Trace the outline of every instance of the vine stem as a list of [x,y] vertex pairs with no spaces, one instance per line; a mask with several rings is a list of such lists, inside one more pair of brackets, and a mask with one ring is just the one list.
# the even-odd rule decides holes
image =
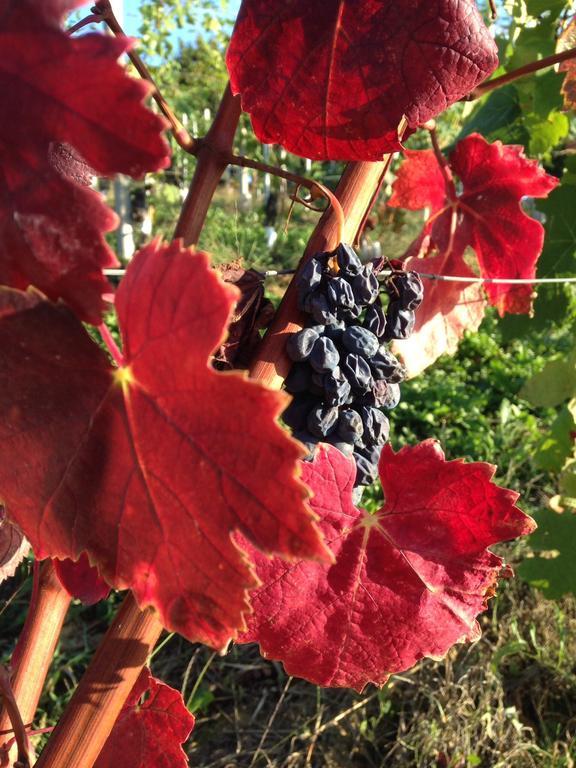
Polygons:
[[17,746],[17,763],[20,768],[30,768],[30,747],[28,735],[24,722],[14,695],[8,671],[5,667],[0,666],[0,697],[3,701],[4,708],[10,720],[14,734],[14,739]]
[[214,121],[205,138],[199,140],[195,152],[197,159],[196,169],[174,233],[174,238],[182,238],[186,246],[196,245],[198,241],[211,201],[232,154],[233,143],[241,113],[240,98],[233,96],[229,84],[225,90]]
[[36,768],[89,768],[93,766],[108,737],[123,706],[163,628],[151,607],[140,611],[133,596],[129,593],[99,647],[70,702],[36,764]]
[[[30,724],[33,720],[37,707],[71,599],[57,577],[52,561],[45,561],[40,568],[37,582],[24,625],[12,657],[11,687],[22,721]],[[11,720],[6,707],[0,711],[0,732],[9,731]]]
[[345,217],[345,224],[341,233],[338,215],[334,207],[329,208],[323,215],[313,233],[295,277],[291,282],[282,300],[271,325],[258,349],[250,371],[250,376],[261,381],[271,388],[279,389],[291,366],[291,362],[284,351],[288,335],[303,327],[305,319],[297,307],[297,283],[298,273],[315,252],[333,250],[341,241],[352,242],[366,217],[367,212],[373,204],[375,191],[379,188],[383,176],[389,168],[393,155],[389,154],[380,162],[356,162],[348,165],[336,190],[336,194]]
[[533,62],[491,80],[486,81],[475,88],[464,100],[474,100],[480,98],[491,91],[506,85],[525,76],[549,67],[562,62],[576,58],[576,48],[572,48],[567,50]]

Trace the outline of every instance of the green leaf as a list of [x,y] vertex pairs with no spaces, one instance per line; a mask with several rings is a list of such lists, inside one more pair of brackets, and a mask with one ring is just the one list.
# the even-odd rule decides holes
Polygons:
[[572,275],[576,273],[576,225],[575,206],[576,192],[573,185],[573,178],[570,170],[559,187],[552,192],[548,199],[538,201],[538,209],[546,215],[546,235],[544,249],[539,261],[538,277]]
[[541,157],[550,153],[550,150],[557,146],[563,138],[568,135],[570,127],[570,123],[567,116],[563,113],[559,112],[552,112],[547,118],[543,120],[536,114],[531,114],[526,117],[525,125],[530,135],[529,146],[529,154],[533,156],[537,156]]
[[576,556],[576,516],[570,512],[559,514],[548,510],[537,516],[538,528],[529,538],[528,543],[536,556],[527,559],[518,567],[517,572],[520,577],[542,590],[547,598],[556,599],[569,592],[576,593],[576,569],[574,563]]
[[559,473],[574,449],[574,439],[572,435],[576,430],[576,400],[571,400],[569,404],[562,408],[551,425],[550,432],[545,436],[537,447],[533,457],[535,465],[542,470]]
[[522,116],[517,88],[513,85],[509,85],[492,92],[471,114],[455,141],[460,141],[472,133],[477,132],[481,134],[489,141],[500,140],[506,143],[519,143],[525,146],[529,140],[528,133],[519,121]]
[[568,359],[556,359],[551,361],[538,373],[528,380],[520,392],[520,396],[524,398],[537,407],[554,407],[576,394],[576,368],[573,352]]

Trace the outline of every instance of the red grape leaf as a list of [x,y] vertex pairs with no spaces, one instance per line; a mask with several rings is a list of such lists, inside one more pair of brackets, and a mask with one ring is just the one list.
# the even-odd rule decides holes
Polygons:
[[0,0],[0,153],[11,152],[13,147],[36,152],[44,159],[50,141],[63,142],[74,146],[89,165],[102,174],[122,173],[137,176],[166,167],[169,162],[169,147],[161,134],[166,125],[165,121],[146,108],[142,102],[151,89],[149,84],[128,77],[116,59],[132,44],[130,40],[95,34],[72,38],[60,29],[59,22],[63,11],[75,6],[75,2],[39,2],[35,0]]
[[519,495],[490,483],[495,468],[487,463],[446,462],[442,450],[433,439],[395,453],[388,445],[383,449],[379,467],[386,503],[375,516],[353,506],[352,491],[356,472],[354,462],[332,447],[323,446],[314,462],[303,464],[303,478],[313,491],[312,507],[321,518],[321,527],[336,559],[332,565],[307,562],[287,563],[251,552],[262,585],[252,596],[254,611],[242,642],[258,641],[264,656],[282,660],[287,672],[320,685],[350,687],[361,691],[369,681],[381,686],[391,674],[407,669],[422,657],[442,657],[454,643],[479,637],[477,614],[485,609],[488,597],[493,596],[503,561],[485,548],[497,542],[531,532],[535,523],[514,505]]
[[13,576],[18,566],[28,553],[30,546],[20,530],[12,521],[7,518],[4,508],[0,503],[0,584],[7,579]]
[[53,561],[56,573],[61,583],[71,596],[82,601],[85,605],[91,605],[107,598],[110,592],[110,588],[107,583],[100,578],[97,568],[90,565],[87,555],[83,553],[77,561],[69,559]]
[[242,108],[251,115],[254,131],[261,142],[281,144],[292,153],[315,159],[380,160],[385,153],[399,150],[398,126],[405,115],[411,128],[416,128],[471,91],[497,67],[497,48],[482,20],[473,0],[412,0],[366,0],[361,3],[344,0],[291,0],[243,0],[226,58],[233,92],[242,96]]
[[33,284],[52,299],[63,298],[83,321],[100,324],[104,294],[112,290],[102,272],[104,268],[118,266],[115,258],[103,235],[117,226],[117,217],[105,204],[98,193],[63,176],[52,164],[77,174],[78,166],[63,160],[62,155],[47,150],[43,158],[36,153],[13,147],[5,152],[0,141],[0,279],[0,283],[23,289]]
[[[454,354],[465,331],[474,331],[478,329],[484,317],[487,304],[482,287],[476,283],[468,285],[457,282],[425,281],[424,299],[416,314],[416,322],[413,332],[407,339],[393,342],[392,351],[401,358],[409,377],[416,376],[433,363],[443,354]],[[426,259],[424,265],[420,258],[412,256],[405,261],[403,265],[406,270],[422,270],[434,274],[448,274],[471,277],[476,277],[462,259],[451,256],[437,255]]]
[[144,668],[133,688],[93,768],[117,768],[120,763],[123,768],[187,768],[189,764],[185,753],[181,746],[188,738],[194,726],[194,716],[187,710],[180,693],[152,676],[148,669]]
[[[544,241],[544,227],[522,210],[521,201],[524,196],[545,197],[558,185],[558,179],[549,175],[536,162],[525,157],[522,147],[495,142],[491,144],[477,133],[462,140],[450,157],[450,169],[460,180],[463,192],[457,196],[446,187],[439,171],[430,175],[426,188],[420,182],[425,173],[431,169],[433,151],[410,152],[400,169],[389,205],[417,209],[428,203],[434,211],[423,231],[431,237],[431,245],[446,259],[462,258],[465,248],[471,246],[477,254],[480,276],[487,278],[533,278]],[[533,289],[530,285],[518,286],[487,284],[485,289],[490,301],[501,313],[530,313]],[[444,187],[444,202],[440,203],[440,191]],[[413,166],[423,165],[421,170]]]
[[0,290],[0,408],[7,417],[0,422],[0,495],[9,513],[29,538],[37,557],[76,558],[84,551],[111,587],[132,589],[141,607],[154,605],[166,627],[221,649],[243,624],[243,615],[249,610],[248,591],[258,583],[247,560],[231,538],[232,531],[243,531],[260,549],[288,556],[329,558],[305,500],[306,489],[296,476],[302,449],[275,421],[286,405],[286,397],[236,373],[217,373],[209,364],[209,355],[219,346],[237,294],[211,271],[207,255],[155,242],[136,254],[119,289],[116,304],[124,345],[125,367],[114,369],[69,310],[9,289]]

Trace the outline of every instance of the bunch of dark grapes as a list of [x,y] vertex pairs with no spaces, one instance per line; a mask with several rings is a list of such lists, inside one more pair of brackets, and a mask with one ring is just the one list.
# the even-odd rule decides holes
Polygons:
[[311,318],[304,329],[291,335],[287,343],[287,353],[294,363],[285,383],[286,390],[293,395],[293,400],[282,416],[298,440],[307,445],[312,455],[317,442],[329,442],[347,456],[354,456],[357,469],[356,486],[369,485],[377,476],[377,466],[382,446],[389,438],[389,421],[384,411],[393,409],[400,400],[400,383],[406,377],[403,367],[385,345],[391,340],[408,338],[414,327],[416,310],[423,298],[423,286],[416,272],[396,272],[383,284],[389,300],[385,309],[382,303],[379,281],[373,263],[363,264],[349,245],[341,244],[334,252],[316,254],[299,274],[297,283],[299,308]]

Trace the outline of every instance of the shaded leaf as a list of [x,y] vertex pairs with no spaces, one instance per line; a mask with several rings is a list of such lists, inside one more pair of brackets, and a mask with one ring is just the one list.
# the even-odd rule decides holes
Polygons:
[[544,436],[537,446],[533,456],[535,465],[545,471],[558,473],[574,450],[576,434],[576,400],[572,400],[561,409],[551,425],[549,433]]
[[42,159],[37,153],[14,148],[4,149],[0,141],[0,283],[23,289],[33,284],[53,300],[61,298],[69,304],[83,321],[99,324],[104,304],[103,295],[112,291],[102,272],[104,268],[119,266],[115,256],[107,244],[104,235],[116,227],[118,220],[116,214],[106,206],[98,193],[63,176],[53,165],[84,179],[79,160],[64,157],[61,150],[48,151]]
[[75,2],[57,1],[42,3],[31,0],[0,0],[0,152],[10,152],[12,147],[19,147],[22,152],[35,152],[43,160],[51,142],[67,143],[74,147],[89,165],[102,174],[124,173],[135,176],[166,167],[169,162],[169,148],[161,134],[166,123],[141,103],[150,90],[148,83],[128,77],[116,59],[132,44],[127,38],[121,39],[99,34],[87,34],[74,39],[59,28],[62,12],[76,6]]
[[60,560],[54,560],[55,571],[61,583],[72,597],[80,600],[86,605],[91,605],[107,598],[110,592],[110,586],[99,577],[97,568],[90,565],[87,555],[84,552],[76,562],[70,559]]
[[7,518],[4,507],[0,504],[0,584],[7,579],[13,576],[18,566],[23,560],[29,552],[30,546],[20,530],[12,521]]
[[576,394],[576,354],[572,353],[567,359],[557,359],[549,361],[543,369],[526,382],[519,394],[537,407],[555,407]]
[[240,529],[260,548],[286,556],[328,557],[304,500],[306,490],[295,474],[302,449],[275,421],[286,405],[286,396],[232,373],[217,373],[209,364],[210,355],[219,345],[237,293],[218,279],[204,254],[183,250],[178,243],[163,247],[156,241],[135,256],[118,291],[116,305],[124,346],[125,366],[115,369],[68,310],[40,300],[36,295],[0,290],[0,400],[2,411],[12,416],[0,424],[0,492],[8,511],[30,537],[36,556],[77,559],[84,550],[111,587],[132,589],[141,607],[154,605],[166,627],[220,648],[241,628],[248,605],[247,590],[257,584],[251,568],[229,535]]
[[234,285],[241,293],[236,305],[228,329],[228,334],[215,356],[216,367],[220,369],[237,369],[248,368],[256,348],[260,341],[260,330],[267,327],[274,315],[274,306],[264,295],[264,282],[262,274],[253,269],[245,270],[239,262],[215,266],[223,281]]
[[576,593],[576,570],[573,565],[576,554],[576,516],[571,510],[559,514],[550,510],[537,515],[538,529],[530,538],[528,542],[536,556],[524,560],[517,569],[519,576],[541,590],[547,598],[556,599],[567,593]]
[[395,453],[387,445],[383,450],[379,467],[386,503],[375,516],[355,507],[351,499],[356,466],[333,447],[324,446],[314,462],[303,464],[303,478],[313,490],[312,507],[321,516],[321,527],[336,559],[333,565],[301,562],[290,564],[253,553],[262,586],[254,593],[248,632],[241,638],[243,642],[259,642],[263,655],[282,661],[288,673],[324,686],[345,686],[361,690],[369,681],[382,686],[390,674],[410,668],[420,657],[442,657],[454,643],[479,637],[477,618],[494,592],[503,561],[485,548],[497,542],[533,531],[534,523],[514,505],[519,495],[491,483],[495,467],[481,463],[447,462],[437,442],[430,440]]
[[496,46],[484,24],[473,0],[408,0],[401,4],[388,0],[367,0],[361,4],[345,0],[327,0],[323,2],[268,0],[243,0],[227,55],[232,91],[241,94],[243,110],[250,114],[256,136],[265,143],[279,143],[295,154],[315,159],[378,160],[386,153],[399,149],[398,126],[405,115],[411,129],[419,126],[471,91],[493,71],[497,64]]
[[93,768],[117,768],[120,762],[124,768],[186,768],[189,764],[186,754],[181,745],[186,742],[194,726],[194,716],[187,710],[180,693],[152,676],[148,669],[144,668],[132,690]]

